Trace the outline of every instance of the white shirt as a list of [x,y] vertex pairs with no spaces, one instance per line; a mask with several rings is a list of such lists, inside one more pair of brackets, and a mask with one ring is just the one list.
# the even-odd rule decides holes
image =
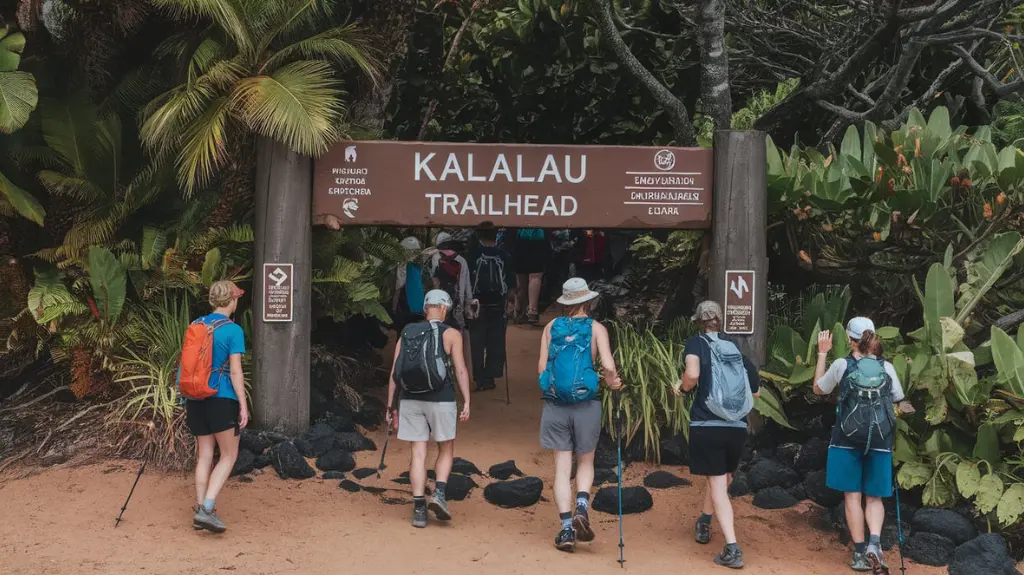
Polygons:
[[[834,361],[822,378],[818,379],[816,382],[817,387],[825,394],[829,394],[838,386],[846,372],[848,363],[846,358],[841,358]],[[902,389],[900,381],[892,364],[884,360],[884,369],[886,373],[891,379],[891,399],[894,403],[899,402],[904,400],[904,393]]]

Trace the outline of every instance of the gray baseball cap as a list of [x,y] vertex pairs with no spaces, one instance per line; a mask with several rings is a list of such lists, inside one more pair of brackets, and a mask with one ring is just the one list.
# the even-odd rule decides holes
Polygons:
[[715,318],[720,319],[722,318],[722,310],[720,306],[717,302],[710,300],[706,300],[698,304],[696,311],[690,319],[694,321],[707,321]]

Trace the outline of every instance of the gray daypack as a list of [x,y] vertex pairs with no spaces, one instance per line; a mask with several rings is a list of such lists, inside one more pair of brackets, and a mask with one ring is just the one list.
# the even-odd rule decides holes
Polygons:
[[727,422],[736,422],[742,420],[753,408],[753,395],[750,389],[749,377],[744,364],[744,358],[734,343],[720,339],[716,336],[705,334],[704,339],[709,345],[711,358],[712,384],[708,394],[706,405],[713,414]]

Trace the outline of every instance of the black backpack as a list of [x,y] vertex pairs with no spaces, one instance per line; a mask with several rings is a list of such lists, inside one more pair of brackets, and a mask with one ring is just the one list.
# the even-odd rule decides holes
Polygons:
[[866,454],[871,448],[892,449],[895,435],[895,416],[891,399],[891,379],[884,369],[884,360],[872,357],[864,357],[858,360],[851,356],[846,358],[847,368],[842,381],[838,409],[838,425],[840,433],[851,446],[860,449]]
[[419,394],[438,391],[451,384],[451,362],[444,349],[443,332],[449,327],[439,322],[425,321],[407,325],[401,335],[401,352],[397,358],[394,369],[394,379],[408,394]]
[[506,295],[508,290],[504,267],[504,258],[500,255],[493,255],[481,253],[474,264],[475,272],[473,276],[474,280],[473,291],[474,296],[495,296],[502,297]]

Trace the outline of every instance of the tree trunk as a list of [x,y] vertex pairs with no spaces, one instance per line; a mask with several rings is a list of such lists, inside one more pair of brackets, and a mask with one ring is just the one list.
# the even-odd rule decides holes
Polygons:
[[[257,143],[257,166],[255,218],[255,258],[253,303],[254,347],[254,374],[253,393],[254,421],[260,428],[291,434],[302,432],[309,427],[310,393],[311,282],[312,225],[311,221],[312,161],[271,139],[260,138]],[[263,322],[265,277],[263,263],[293,263],[292,292],[292,322]]]
[[701,0],[700,11],[700,38],[702,75],[701,80],[701,93],[703,113],[714,121],[716,131],[730,129],[732,109],[728,55],[724,39],[725,31],[725,0]]
[[767,337],[767,250],[766,133],[757,131],[718,131],[714,137],[714,187],[710,279],[710,298],[725,306],[727,286],[725,280],[727,270],[754,270],[753,301],[753,334],[735,336],[740,350],[758,365],[764,365],[766,359]]
[[370,139],[378,138],[383,134],[387,116],[386,111],[392,95],[399,67],[406,57],[409,39],[417,4],[416,0],[374,0],[362,19],[362,27],[375,40],[375,44],[384,48],[378,60],[380,64],[380,77],[376,83],[365,81],[361,89],[357,91],[351,110],[351,120],[357,128],[367,133]]

